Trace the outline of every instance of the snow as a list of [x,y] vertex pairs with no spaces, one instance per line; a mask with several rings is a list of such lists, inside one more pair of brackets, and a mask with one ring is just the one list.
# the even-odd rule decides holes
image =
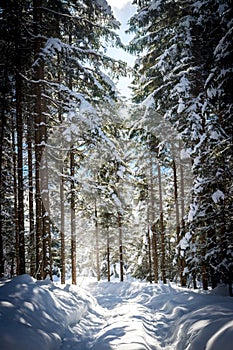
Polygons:
[[217,190],[217,191],[213,193],[212,198],[212,200],[216,203],[217,203],[222,199],[224,200],[225,197],[223,192],[219,190]]
[[75,286],[68,284],[62,286],[59,282],[37,281],[27,275],[15,277],[11,280],[4,279],[0,280],[0,333],[2,350],[58,350],[86,349],[99,350],[108,350],[112,349],[123,350],[161,349],[170,350],[218,350],[222,348],[226,350],[232,349],[233,329],[233,307],[232,298],[226,296],[226,286],[218,286],[213,292],[202,292],[178,287],[172,283],[165,285],[161,283],[155,284],[128,279],[124,282],[113,281],[109,283],[105,281],[97,282],[91,278],[78,279],[79,285]]

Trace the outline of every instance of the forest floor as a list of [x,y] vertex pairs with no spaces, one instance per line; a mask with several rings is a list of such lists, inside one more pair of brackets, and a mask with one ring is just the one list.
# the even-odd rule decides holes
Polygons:
[[127,280],[123,282],[114,281],[110,283],[103,281],[99,283],[92,279],[86,278],[78,280],[79,286],[75,286],[68,284],[52,283],[48,280],[39,282],[24,274],[11,280],[0,279],[0,346],[2,350],[84,350],[88,349],[97,350],[147,350],[231,350],[233,335],[233,299],[227,295],[225,286],[221,286],[211,292],[196,291],[178,287],[174,283],[162,284],[151,284],[134,280]]

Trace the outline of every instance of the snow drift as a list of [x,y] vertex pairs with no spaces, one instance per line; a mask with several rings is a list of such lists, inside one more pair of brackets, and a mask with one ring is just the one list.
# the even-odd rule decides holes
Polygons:
[[233,299],[223,295],[224,289],[218,288],[212,293],[203,293],[180,288],[173,284],[151,284],[137,281],[115,282],[95,282],[89,278],[81,281],[82,287],[74,286],[68,284],[62,285],[48,281],[36,281],[27,275],[23,275],[10,280],[0,280],[0,328],[1,350],[58,350],[78,349],[107,350],[113,349],[122,350],[162,349],[171,350],[227,350],[232,349],[233,329]]

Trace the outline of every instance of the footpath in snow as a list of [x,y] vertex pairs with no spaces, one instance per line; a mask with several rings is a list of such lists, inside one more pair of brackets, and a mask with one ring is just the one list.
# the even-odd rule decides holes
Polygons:
[[83,350],[87,349],[98,350],[144,350],[231,350],[233,338],[233,298],[223,295],[225,288],[219,288],[215,291],[210,293],[203,293],[180,288],[173,284],[152,284],[136,281],[114,282],[96,282],[92,279],[86,279],[80,280],[80,286],[62,285],[48,281],[37,281],[26,275],[17,277],[12,280],[0,280],[0,350]]

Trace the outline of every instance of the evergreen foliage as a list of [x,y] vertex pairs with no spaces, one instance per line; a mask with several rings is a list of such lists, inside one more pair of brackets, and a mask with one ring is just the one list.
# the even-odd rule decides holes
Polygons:
[[189,242],[187,246],[187,260],[189,271],[193,276],[202,275],[203,288],[207,289],[209,282],[213,287],[220,281],[227,282],[231,289],[232,279],[232,235],[230,227],[232,212],[229,203],[232,199],[232,191],[230,181],[232,174],[232,158],[230,154],[232,147],[232,91],[229,87],[232,81],[232,64],[230,60],[232,52],[232,41],[229,36],[232,31],[232,10],[230,1],[175,1],[134,1],[138,6],[137,12],[130,20],[130,30],[136,34],[128,49],[140,55],[134,67],[140,72],[135,76],[134,98],[135,102],[143,102],[148,104],[163,117],[171,122],[180,134],[192,159],[192,168],[194,179],[192,190],[192,200],[191,209],[188,216],[188,225],[185,232]]

